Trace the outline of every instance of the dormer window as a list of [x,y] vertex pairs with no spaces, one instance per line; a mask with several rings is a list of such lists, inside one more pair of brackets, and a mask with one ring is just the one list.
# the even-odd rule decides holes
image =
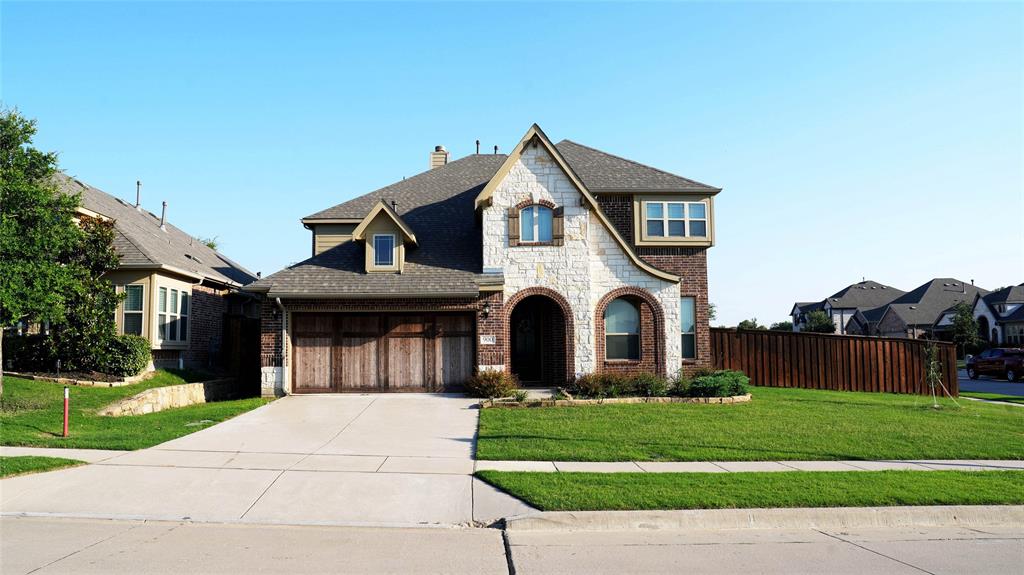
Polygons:
[[553,236],[553,212],[550,208],[540,205],[531,205],[520,210],[520,243],[548,243],[552,242]]
[[395,263],[395,236],[392,234],[375,234],[373,237],[374,266],[379,268],[394,267]]

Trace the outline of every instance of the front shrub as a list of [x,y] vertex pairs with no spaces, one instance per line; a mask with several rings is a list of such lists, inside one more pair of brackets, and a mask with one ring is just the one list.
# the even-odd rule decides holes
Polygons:
[[692,397],[726,397],[744,395],[749,392],[749,378],[740,371],[730,370],[722,370],[706,375],[702,375],[694,378],[689,386],[687,396]]
[[145,338],[135,335],[119,335],[112,339],[108,347],[101,371],[114,375],[123,376],[131,376],[138,375],[147,367],[151,360],[151,352],[149,343]]
[[470,396],[491,399],[509,397],[516,392],[519,382],[513,374],[500,371],[487,370],[478,373],[466,382],[466,391]]
[[19,372],[42,372],[53,371],[56,366],[56,355],[51,341],[46,336],[39,334],[34,335],[12,336],[3,337],[3,359],[5,363],[5,368]]
[[645,372],[633,376],[632,381],[633,392],[638,396],[647,397],[662,397],[667,395],[668,387],[668,382],[663,378],[655,374]]

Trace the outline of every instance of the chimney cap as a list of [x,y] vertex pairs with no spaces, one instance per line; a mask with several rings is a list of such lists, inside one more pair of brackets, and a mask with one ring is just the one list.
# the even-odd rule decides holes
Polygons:
[[435,152],[446,152],[446,148],[442,145],[436,145],[434,149]]

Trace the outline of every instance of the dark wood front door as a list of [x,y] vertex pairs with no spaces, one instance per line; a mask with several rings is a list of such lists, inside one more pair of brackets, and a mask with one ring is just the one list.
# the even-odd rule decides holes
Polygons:
[[512,370],[523,384],[536,383],[541,382],[543,371],[543,334],[542,323],[544,319],[537,306],[520,304],[513,312],[511,318],[511,340]]
[[297,313],[292,316],[293,366],[293,392],[300,393],[379,391],[436,391],[460,387],[472,374],[474,366],[475,319],[469,314],[322,314]]

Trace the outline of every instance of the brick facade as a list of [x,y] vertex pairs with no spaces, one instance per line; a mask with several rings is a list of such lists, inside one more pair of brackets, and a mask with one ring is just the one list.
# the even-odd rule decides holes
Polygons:
[[210,369],[220,360],[219,355],[222,343],[224,316],[228,309],[227,292],[203,285],[197,285],[192,288],[189,322],[189,344],[184,353],[184,363],[191,367]]
[[[664,333],[664,317],[658,301],[646,290],[630,287],[624,287],[609,292],[599,302],[595,309],[595,347],[599,372],[609,372],[626,374],[640,372],[648,372],[666,376],[664,357],[664,339],[658,335]],[[606,344],[604,314],[608,305],[617,298],[627,298],[640,309],[640,349],[641,355],[638,360],[607,360],[606,355]]]

